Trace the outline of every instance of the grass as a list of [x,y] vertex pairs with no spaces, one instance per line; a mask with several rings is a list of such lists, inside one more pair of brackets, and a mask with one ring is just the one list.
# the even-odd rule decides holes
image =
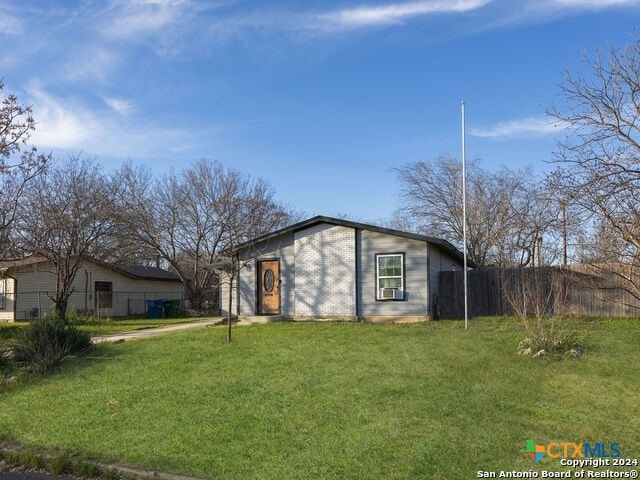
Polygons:
[[560,361],[519,357],[514,350],[525,334],[514,319],[475,319],[466,333],[460,322],[441,322],[419,325],[379,325],[344,323],[283,323],[234,329],[234,343],[224,344],[224,329],[208,328],[135,342],[100,346],[93,359],[71,364],[57,374],[20,383],[1,394],[0,430],[6,437],[34,447],[77,452],[100,459],[215,479],[453,479],[476,478],[476,471],[560,469],[559,461],[545,458],[537,468],[520,453],[529,437],[539,443],[555,441],[620,442],[623,458],[640,456],[640,383],[638,377],[640,326],[637,320],[586,320],[578,322],[589,349],[583,358]]
[[17,332],[25,328],[28,324],[28,322],[0,322],[0,342],[4,341],[11,340],[16,336]]

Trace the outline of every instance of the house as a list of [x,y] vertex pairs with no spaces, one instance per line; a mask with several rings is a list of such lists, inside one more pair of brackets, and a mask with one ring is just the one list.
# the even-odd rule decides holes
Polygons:
[[[84,257],[72,285],[73,291],[69,300],[68,311],[75,311],[100,316],[122,316],[147,313],[147,300],[183,300],[183,286],[177,275],[159,268],[134,266],[117,266],[108,264],[89,257]],[[56,276],[51,262],[41,257],[31,257],[20,260],[0,262],[0,321],[10,321],[30,319],[50,312],[53,303],[50,297],[56,293]]]
[[[432,237],[323,216],[318,216],[242,244],[237,249],[237,255],[244,267],[239,270],[232,293],[231,314],[240,318],[265,317],[269,319],[336,319],[378,321],[418,321],[433,317],[437,310],[439,294],[438,276],[441,271],[459,270],[463,268],[463,255],[448,242]],[[222,281],[221,302],[222,313],[226,315],[229,308],[229,282]]]

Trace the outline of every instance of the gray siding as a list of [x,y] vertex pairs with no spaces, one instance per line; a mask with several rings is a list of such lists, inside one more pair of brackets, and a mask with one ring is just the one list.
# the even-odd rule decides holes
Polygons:
[[[380,316],[425,316],[428,312],[430,292],[427,279],[428,263],[428,246],[427,242],[371,231],[363,230],[358,233],[361,239],[360,244],[359,267],[358,276],[359,280],[358,297],[360,315],[365,317]],[[376,262],[375,255],[386,253],[404,253],[405,297],[404,301],[376,300]]]
[[255,314],[256,308],[256,297],[255,293],[256,273],[256,259],[248,259],[245,267],[239,272],[238,279],[238,288],[236,292],[236,301],[239,306],[237,313],[239,315],[251,315]]
[[440,298],[441,295],[439,274],[443,271],[462,271],[463,267],[462,263],[440,248],[437,245],[429,244],[429,251],[430,271],[429,278],[431,287],[430,310],[436,318],[440,318],[441,312],[440,307],[441,303]]
[[463,266],[458,260],[451,257],[451,255],[445,252],[436,245],[431,244],[429,245],[430,265],[430,272],[429,279],[431,287],[431,300],[433,300],[434,296],[439,296],[439,273],[442,271],[451,271],[462,270]]
[[[221,272],[219,282],[220,280],[220,286],[219,290],[220,294],[220,303],[221,315],[225,317],[228,315],[229,305],[229,279],[227,274]],[[234,290],[233,288],[234,295],[232,300],[232,304],[231,311],[234,316],[238,313],[237,306],[237,295],[234,294],[237,292],[237,281],[234,281]]]

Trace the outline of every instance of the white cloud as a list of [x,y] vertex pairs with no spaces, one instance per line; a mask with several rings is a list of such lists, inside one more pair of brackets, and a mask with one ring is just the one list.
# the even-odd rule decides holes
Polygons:
[[600,9],[618,6],[630,6],[639,4],[638,0],[552,0],[551,4],[554,4],[563,7],[569,7],[583,9]]
[[134,109],[134,105],[132,102],[122,99],[105,97],[103,99],[108,106],[117,113],[121,115],[127,115],[131,113]]
[[38,86],[33,85],[27,90],[32,99],[34,116],[37,121],[36,129],[31,139],[34,144],[41,146],[67,148],[81,148],[90,138],[95,136],[99,126],[97,120],[93,114],[86,110],[75,107],[69,103],[65,103],[51,96]]
[[343,28],[343,29],[392,24],[396,24],[414,17],[431,14],[442,13],[459,13],[478,9],[488,4],[491,0],[425,0],[402,3],[396,3],[379,6],[370,6],[366,5],[334,11],[317,15],[317,19],[321,26],[328,28]]
[[509,1],[496,2],[497,14],[489,16],[485,24],[481,26],[481,30],[488,31],[507,27],[511,28],[522,25],[551,23],[563,18],[586,13],[593,14],[604,10],[623,9],[631,9],[640,7],[640,0],[533,0]]
[[538,137],[556,134],[565,128],[565,125],[557,121],[552,121],[544,117],[529,117],[529,118],[514,120],[503,122],[487,127],[477,127],[470,130],[471,135],[477,137],[498,139],[515,137],[519,138],[528,137]]
[[121,61],[113,50],[111,51],[105,47],[89,46],[83,51],[81,48],[74,50],[74,56],[67,59],[62,68],[61,73],[66,79],[73,81],[82,81],[86,80],[100,83],[104,85],[109,83],[112,72],[117,68]]
[[111,12],[113,16],[105,27],[105,31],[110,37],[127,39],[144,37],[161,32],[180,20],[183,14],[187,9],[187,0],[139,0],[135,1],[116,2]]
[[0,11],[0,34],[7,35],[19,35],[23,33],[24,29],[23,22],[17,17],[5,12]]
[[128,119],[122,115],[132,111],[133,105],[127,101],[115,98],[104,98],[105,103],[111,108],[102,110],[88,107],[76,101],[57,98],[44,90],[40,85],[32,83],[27,91],[33,106],[33,112],[37,122],[36,129],[29,141],[43,150],[82,151],[89,155],[126,158],[149,158],[173,151],[181,145],[192,145],[197,133],[186,129],[150,125],[136,118]]
[[530,0],[525,7],[518,12],[514,10],[515,18],[528,21],[548,21],[568,15],[584,12],[594,12],[607,9],[636,7],[640,7],[640,0]]

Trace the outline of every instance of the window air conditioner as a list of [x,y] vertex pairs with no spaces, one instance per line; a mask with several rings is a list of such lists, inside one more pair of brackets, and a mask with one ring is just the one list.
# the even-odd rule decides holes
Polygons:
[[396,288],[382,288],[381,291],[381,298],[384,299],[389,299],[402,300],[403,298],[403,292],[400,290]]

